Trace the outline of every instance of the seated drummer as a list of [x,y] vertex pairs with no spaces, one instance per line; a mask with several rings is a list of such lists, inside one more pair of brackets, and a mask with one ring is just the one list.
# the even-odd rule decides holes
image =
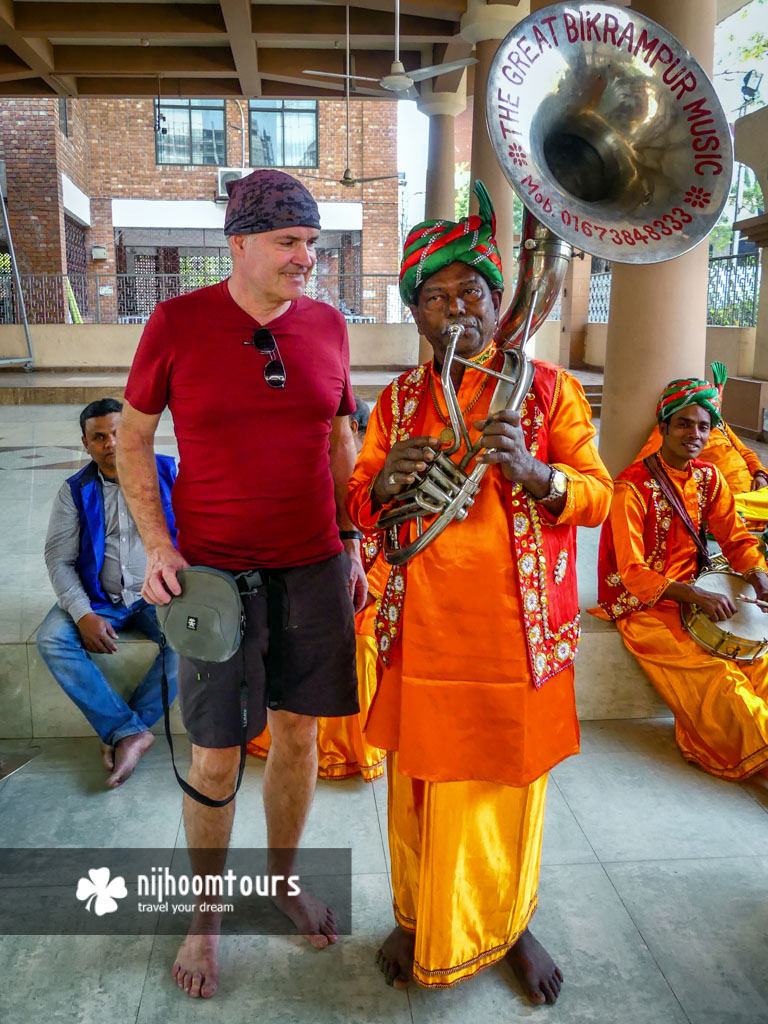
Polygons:
[[[762,464],[757,454],[745,445],[722,419],[713,427],[709,439],[701,453],[702,460],[713,464],[721,473],[734,497],[737,511],[745,521],[749,530],[765,529],[768,524],[768,471]],[[641,460],[648,455],[658,451],[663,440],[657,424],[636,460]],[[711,366],[720,402],[727,377],[727,369],[722,362],[713,362]]]
[[768,575],[756,541],[750,536],[735,509],[734,499],[718,469],[698,458],[721,419],[718,389],[704,380],[674,380],[662,394],[656,410],[662,444],[658,455],[634,462],[617,478],[609,517],[602,529],[598,569],[600,614],[615,620],[625,644],[674,714],[677,744],[685,758],[720,778],[740,780],[768,767],[768,656],[750,664],[716,656],[704,648],[681,626],[680,605],[696,604],[714,621],[721,622],[733,616],[741,606],[728,596],[708,593],[695,585],[699,542],[694,537],[703,527],[716,538],[734,570],[749,580],[758,598],[768,598]]

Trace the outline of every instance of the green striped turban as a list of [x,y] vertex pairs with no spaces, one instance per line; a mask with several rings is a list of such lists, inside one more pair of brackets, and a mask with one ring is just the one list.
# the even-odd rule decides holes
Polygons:
[[479,215],[471,215],[457,222],[442,220],[424,221],[413,228],[406,239],[400,273],[400,295],[407,306],[415,304],[418,290],[426,279],[453,262],[462,262],[473,267],[485,277],[492,289],[503,289],[502,265],[495,238],[496,219],[490,196],[482,181],[476,181],[473,189],[479,201]]
[[658,402],[656,413],[658,423],[666,422],[676,413],[689,405],[696,404],[707,410],[710,414],[712,426],[717,426],[722,419],[721,406],[722,391],[727,377],[726,367],[721,362],[715,362],[711,364],[715,384],[696,378],[676,379],[666,386]]

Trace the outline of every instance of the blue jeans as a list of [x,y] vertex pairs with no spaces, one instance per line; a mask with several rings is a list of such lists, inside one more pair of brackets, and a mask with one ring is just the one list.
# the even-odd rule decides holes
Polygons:
[[[158,655],[127,703],[117,694],[85,648],[79,631],[71,616],[55,604],[39,628],[36,644],[41,655],[57,682],[83,713],[103,742],[112,746],[127,736],[148,730],[163,714],[161,690],[162,656]],[[129,607],[120,604],[98,611],[99,615],[110,623],[117,632],[128,627],[138,630],[159,646],[161,635],[154,608],[141,599]],[[176,698],[178,656],[166,646],[165,661],[170,703]]]

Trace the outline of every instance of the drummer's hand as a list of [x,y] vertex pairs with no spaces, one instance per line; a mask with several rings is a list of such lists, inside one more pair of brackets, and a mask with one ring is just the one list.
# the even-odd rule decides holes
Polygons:
[[372,492],[373,501],[380,506],[388,504],[403,488],[415,482],[417,473],[423,472],[441,448],[441,442],[435,437],[414,437],[395,443],[390,450],[383,467],[376,478]]
[[[749,581],[755,591],[757,598],[763,601],[768,601],[768,574],[765,572],[758,572],[749,577]],[[762,608],[762,612],[768,612],[768,608]]]
[[768,475],[765,471],[759,470],[753,475],[751,491],[754,491],[768,486]]
[[693,586],[690,588],[692,594],[691,601],[697,605],[712,621],[723,621],[736,614],[737,608],[732,599],[726,595],[713,593]]

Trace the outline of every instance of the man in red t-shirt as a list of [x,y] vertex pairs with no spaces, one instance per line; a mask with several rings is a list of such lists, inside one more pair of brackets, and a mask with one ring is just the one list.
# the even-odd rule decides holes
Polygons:
[[[366,585],[359,552],[359,538],[344,510],[345,488],[357,457],[348,417],[355,407],[349,376],[348,340],[344,318],[329,306],[303,296],[313,266],[320,222],[316,203],[304,186],[284,172],[264,169],[227,185],[230,197],[225,223],[234,265],[230,279],[159,304],[146,326],[130,373],[118,442],[121,483],[147,551],[146,600],[163,605],[181,590],[175,573],[187,565],[206,565],[238,574],[256,569],[268,580],[269,602],[262,587],[243,597],[247,623],[241,651],[222,665],[181,660],[179,683],[183,718],[193,748],[188,782],[211,800],[220,801],[231,791],[240,754],[239,690],[244,670],[248,687],[248,740],[259,734],[268,722],[273,741],[263,784],[271,873],[289,877],[311,802],[317,770],[316,718],[355,714],[357,707],[353,613],[365,602]],[[178,985],[194,997],[212,997],[217,986],[219,917],[199,910],[172,970]],[[199,873],[223,870],[235,805],[210,807],[184,796],[184,816],[188,848],[222,852]],[[181,468],[173,493],[179,548],[173,547],[160,507],[153,451],[155,430],[166,406],[172,412]],[[333,911],[309,894],[291,895],[283,884],[274,900],[317,948],[336,941]]]

